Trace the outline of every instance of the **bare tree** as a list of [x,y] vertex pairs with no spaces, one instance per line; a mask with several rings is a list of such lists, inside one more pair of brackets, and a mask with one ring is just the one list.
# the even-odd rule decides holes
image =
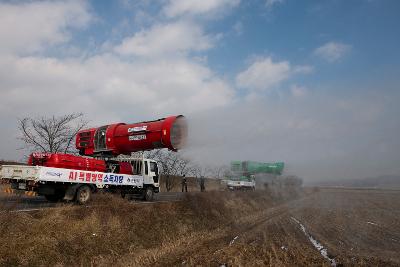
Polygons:
[[162,172],[165,179],[165,185],[168,192],[176,185],[176,180],[172,177],[176,175],[176,174],[179,157],[174,153],[170,151],[167,151],[161,154],[163,156],[158,160],[161,165]]
[[50,117],[32,118],[26,117],[28,118],[19,119],[19,129],[21,132],[20,140],[24,143],[25,147],[31,151],[37,151],[54,153],[61,152],[68,153],[72,152],[72,148],[73,140],[77,133],[86,126],[88,122],[83,117],[83,113],[74,113],[57,117],[55,116]]
[[211,166],[206,166],[198,164],[191,166],[191,173],[194,177],[198,178],[203,177],[212,177],[214,172],[214,168],[210,167]]
[[226,176],[226,172],[229,171],[229,167],[224,165],[218,165],[220,166],[216,166],[210,167],[210,174],[213,178],[217,179],[221,179]]
[[188,175],[191,172],[192,168],[190,160],[181,156],[178,152],[174,152],[165,149],[161,150],[150,151],[146,152],[146,158],[150,158],[155,160],[159,163],[160,169],[161,174],[165,183],[166,190],[170,191],[177,185],[178,181],[175,177],[180,177],[184,175]]

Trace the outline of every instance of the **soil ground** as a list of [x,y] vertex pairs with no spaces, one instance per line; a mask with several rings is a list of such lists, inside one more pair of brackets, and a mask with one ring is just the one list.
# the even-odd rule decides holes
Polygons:
[[328,256],[336,261],[337,265],[350,266],[400,266],[400,191],[380,190],[314,189],[302,193],[292,192],[212,192],[187,194],[181,202],[165,203],[156,203],[152,205],[133,205],[124,200],[101,194],[91,207],[77,206],[62,206],[56,209],[25,213],[17,213],[4,209],[0,214],[0,265],[7,266],[19,265],[30,266],[38,265],[47,266],[53,265],[64,266],[78,265],[113,266],[218,266],[224,264],[230,266],[328,266],[332,265],[312,244],[296,221],[301,223],[309,234],[326,248]]

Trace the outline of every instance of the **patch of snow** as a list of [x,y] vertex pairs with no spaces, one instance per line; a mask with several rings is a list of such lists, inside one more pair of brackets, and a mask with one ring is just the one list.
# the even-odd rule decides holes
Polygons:
[[215,254],[219,252],[220,251],[222,251],[222,249],[219,249],[213,252],[215,253],[212,254]]
[[281,246],[282,251],[283,250],[287,250],[286,251],[288,250],[287,247],[283,246]]
[[307,232],[305,226],[299,222],[296,218],[292,217],[291,217],[300,227],[303,232],[308,238],[315,248],[319,251],[322,256],[328,260],[331,264],[331,266],[335,266],[337,265],[335,259],[329,257],[327,249],[322,246],[324,245],[321,244],[313,237]]
[[237,235],[236,238],[235,236],[233,240],[231,240],[231,242],[229,244],[230,247],[235,241],[238,237]]
[[368,221],[367,220],[367,224],[369,224],[373,225],[378,226],[378,224]]

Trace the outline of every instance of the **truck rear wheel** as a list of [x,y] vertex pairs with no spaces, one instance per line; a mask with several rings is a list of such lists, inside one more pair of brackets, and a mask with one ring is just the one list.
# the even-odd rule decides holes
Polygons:
[[76,195],[76,202],[79,204],[83,205],[88,203],[91,199],[92,191],[90,187],[85,185],[82,186],[78,188]]
[[152,187],[147,187],[144,192],[144,197],[142,198],[146,201],[153,201],[154,197],[154,191]]

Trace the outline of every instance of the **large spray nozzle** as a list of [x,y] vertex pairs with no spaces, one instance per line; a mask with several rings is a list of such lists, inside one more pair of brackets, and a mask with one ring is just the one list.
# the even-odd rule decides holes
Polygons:
[[182,115],[177,115],[153,121],[149,121],[130,124],[121,123],[108,125],[100,127],[80,131],[77,135],[76,140],[76,147],[82,155],[108,154],[112,155],[127,154],[134,152],[163,148],[167,148],[174,151],[182,149],[186,143],[188,131],[186,118]]

